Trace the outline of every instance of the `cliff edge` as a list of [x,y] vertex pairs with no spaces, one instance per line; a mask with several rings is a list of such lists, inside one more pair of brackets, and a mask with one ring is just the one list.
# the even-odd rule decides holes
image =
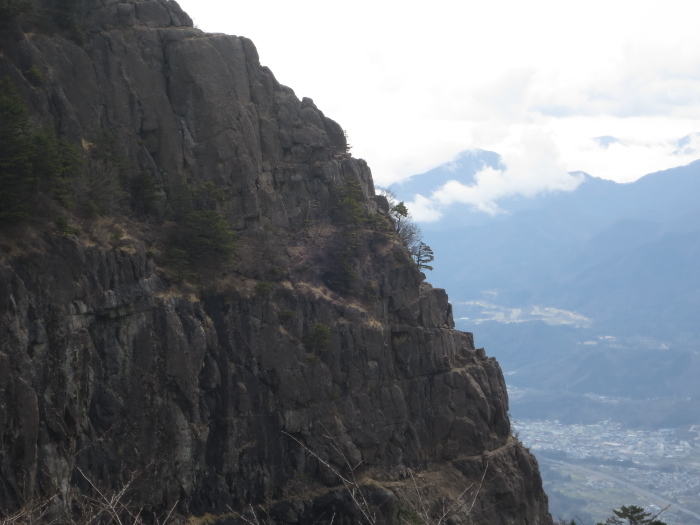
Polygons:
[[[37,189],[30,218],[0,227],[0,509],[7,514],[44,497],[72,512],[80,495],[129,486],[130,499],[148,515],[173,513],[206,523],[239,523],[246,509],[255,509],[273,523],[361,523],[368,509],[379,523],[402,523],[414,518],[416,501],[435,517],[462,497],[447,517],[452,524],[552,524],[535,458],[511,435],[505,382],[497,362],[474,347],[472,335],[456,331],[446,293],[429,285],[391,228],[385,201],[375,196],[369,167],[349,154],[343,130],[308,99],[300,100],[261,65],[253,43],[242,37],[202,33],[173,0],[48,2],[34,0],[32,13],[25,5],[0,30],[0,78],[7,78],[27,108],[32,129],[49,129],[75,147],[80,157],[71,205]],[[191,254],[182,266],[173,257],[173,234],[177,227],[184,194],[197,212],[216,212],[235,233],[233,254],[217,265]],[[148,207],[141,198],[136,181],[148,181]],[[355,487],[364,498],[361,506],[352,497]]]

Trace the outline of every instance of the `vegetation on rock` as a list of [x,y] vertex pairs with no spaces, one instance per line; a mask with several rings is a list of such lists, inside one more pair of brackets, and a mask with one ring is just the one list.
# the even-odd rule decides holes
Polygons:
[[67,207],[73,207],[73,196],[70,191],[68,179],[80,169],[81,160],[78,148],[62,137],[57,137],[50,129],[30,130],[26,109],[19,94],[10,80],[6,78],[0,81],[0,204],[0,221],[13,222],[24,219],[30,216],[37,192],[42,191],[53,197]]
[[434,254],[432,249],[422,241],[422,235],[419,227],[412,221],[410,213],[404,202],[398,200],[396,196],[391,190],[384,188],[380,188],[380,194],[387,198],[390,207],[389,212],[393,220],[395,230],[401,240],[419,269],[433,270],[432,266],[428,264],[434,260]]
[[180,279],[185,278],[201,267],[218,267],[229,261],[235,250],[235,233],[219,209],[225,205],[226,195],[212,183],[206,183],[192,190],[183,184],[177,188],[174,213],[175,225],[170,229],[167,241],[170,263],[176,271]]
[[[2,175],[19,184],[20,226],[5,225],[0,232],[0,317],[8,320],[0,331],[0,390],[4,409],[1,447],[0,505],[12,520],[24,503],[51,498],[59,486],[57,503],[76,524],[92,511],[80,503],[126,493],[139,519],[164,520],[172,508],[197,522],[242,523],[244,510],[277,523],[358,523],[362,518],[344,486],[293,442],[279,438],[284,431],[316,449],[318,456],[344,473],[346,457],[381,525],[428,514],[441,517],[440,506],[457,499],[453,486],[477,486],[488,461],[490,473],[478,495],[479,523],[550,523],[534,459],[509,434],[505,383],[498,365],[474,347],[472,335],[456,331],[445,291],[429,287],[393,227],[387,208],[378,208],[368,166],[347,154],[342,129],[307,100],[301,101],[261,66],[253,44],[245,38],[207,35],[190,27],[174,1],[91,2],[85,18],[92,46],[82,50],[66,40],[73,20],[81,21],[70,2],[51,4],[65,9],[65,29],[52,22],[20,42],[0,41],[0,66],[32,100],[32,120],[23,120],[21,104],[15,107],[21,133],[8,136],[22,147]],[[395,509],[392,500],[398,493],[411,494],[414,480],[426,506]],[[142,471],[145,479],[121,493],[127,473]],[[49,64],[39,88],[37,75],[24,74],[32,64]],[[37,135],[34,124],[55,123],[55,132]],[[38,141],[56,151],[38,159],[34,154]],[[327,432],[340,447],[340,456],[322,437]],[[108,523],[115,516],[102,513],[92,523]],[[130,524],[135,516],[122,514],[114,519]],[[81,146],[68,147],[58,130]]]
[[357,292],[358,276],[357,265],[361,247],[366,239],[364,233],[369,221],[369,216],[362,204],[362,192],[358,183],[347,180],[345,186],[338,191],[338,200],[332,211],[333,220],[340,228],[336,241],[336,245],[332,255],[333,261],[331,267],[326,273],[326,283],[332,289],[343,294],[351,294]]
[[11,221],[22,219],[28,216],[30,207],[30,200],[35,190],[37,183],[37,178],[33,170],[32,162],[34,155],[32,136],[29,132],[26,111],[18,94],[9,79],[5,79],[0,82],[0,204],[0,220]]
[[330,327],[322,323],[316,322],[304,340],[305,343],[308,349],[320,353],[326,352],[330,349],[331,337],[331,332]]
[[30,0],[0,0],[0,30],[8,28],[15,17],[22,13],[32,11],[32,6]]
[[623,506],[619,509],[613,509],[613,516],[607,518],[604,523],[599,523],[596,525],[666,525],[665,523],[657,519],[660,513],[653,515],[637,505],[631,505],[629,506]]

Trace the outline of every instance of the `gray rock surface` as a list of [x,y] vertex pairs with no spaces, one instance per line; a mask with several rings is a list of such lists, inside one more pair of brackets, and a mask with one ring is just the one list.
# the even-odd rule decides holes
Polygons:
[[[11,510],[34,496],[88,489],[85,477],[115,488],[136,471],[134,498],[148,510],[160,511],[176,505],[180,513],[232,520],[231,509],[240,511],[250,504],[265,506],[276,523],[306,523],[336,515],[335,523],[358,523],[361,518],[338,479],[291,437],[340,470],[346,457],[355,466],[382,523],[398,523],[397,498],[410,493],[415,478],[429,504],[455,496],[455,489],[483,481],[470,516],[464,507],[450,523],[551,524],[535,459],[510,434],[507,393],[499,365],[474,346],[471,334],[455,331],[446,292],[429,286],[396,239],[367,238],[356,265],[360,292],[348,296],[331,291],[323,281],[339,231],[332,218],[337,192],[352,182],[359,186],[367,213],[378,213],[368,165],[348,155],[343,130],[306,98],[300,100],[261,65],[254,45],[244,37],[206,34],[192,27],[191,21],[172,0],[106,1],[84,3],[79,20],[87,39],[82,46],[51,32],[18,35],[2,44],[0,76],[9,76],[19,87],[35,120],[87,147],[103,129],[115,134],[127,170],[153,172],[168,200],[177,181],[216,183],[228,195],[228,220],[238,231],[236,263],[194,289],[170,284],[128,218],[121,223],[129,235],[123,243],[112,245],[97,225],[83,225],[90,234],[72,238],[30,228],[0,232],[0,507]],[[331,328],[330,345],[322,350],[309,347],[308,336],[318,322]],[[30,66],[39,67],[45,81],[38,87],[24,78]],[[261,294],[255,285],[275,274],[271,290]]]

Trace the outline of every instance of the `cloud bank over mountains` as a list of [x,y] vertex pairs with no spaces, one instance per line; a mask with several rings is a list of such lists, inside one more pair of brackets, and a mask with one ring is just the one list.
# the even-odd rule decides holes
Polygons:
[[[548,186],[539,179],[551,180],[554,186],[570,183],[560,173],[583,171],[595,176],[626,183],[647,173],[689,163],[699,157],[696,152],[678,147],[674,140],[700,131],[700,33],[697,29],[700,3],[683,0],[667,0],[661,9],[656,2],[614,2],[594,0],[578,5],[547,0],[466,3],[438,0],[419,8],[394,0],[379,3],[358,0],[351,6],[312,0],[291,3],[280,0],[230,5],[212,0],[180,0],[201,29],[243,35],[255,40],[263,64],[272,67],[281,83],[295,86],[298,95],[312,98],[321,110],[347,129],[355,156],[367,159],[377,183],[385,186],[438,166],[468,147],[501,152],[511,173],[497,175],[499,190],[482,181],[477,196],[462,197],[493,210],[491,195],[504,191],[505,182],[523,186],[522,177],[535,177],[527,191]],[[524,148],[535,146],[545,137],[544,145],[555,156],[557,175],[521,169]],[[619,141],[602,148],[592,137],[614,136]]]
[[[411,201],[407,204],[415,220],[419,222],[431,222],[441,219],[443,209],[456,203],[469,205],[473,209],[493,215],[503,212],[497,202],[505,198],[518,197],[532,198],[542,193],[557,191],[572,191],[583,181],[583,175],[579,173],[568,173],[559,158],[556,146],[550,137],[537,128],[532,128],[524,131],[521,137],[513,146],[509,154],[498,166],[482,165],[468,182],[452,179],[435,189],[428,195],[416,194]],[[445,169],[455,171],[459,170],[459,162],[456,160],[447,164]]]
[[[447,210],[455,205],[466,205],[471,212],[480,212],[491,216],[506,213],[500,202],[535,198],[548,193],[573,191],[585,180],[586,174],[580,171],[570,172],[561,158],[558,148],[552,137],[535,126],[521,129],[521,135],[510,145],[508,154],[502,155],[477,149],[463,151],[451,160],[425,173],[411,177],[392,186],[406,203],[414,220],[420,223],[433,223],[443,219]],[[588,138],[587,152],[595,158],[596,151],[636,153],[641,168],[654,145],[644,141],[621,140],[608,135]],[[676,140],[670,140],[655,146],[662,149],[680,165],[687,164],[700,157],[700,133],[693,133]]]

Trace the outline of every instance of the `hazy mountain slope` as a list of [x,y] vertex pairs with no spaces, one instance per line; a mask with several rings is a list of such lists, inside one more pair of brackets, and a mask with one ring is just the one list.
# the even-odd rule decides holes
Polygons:
[[456,180],[467,185],[475,182],[474,174],[486,167],[497,168],[502,167],[501,157],[497,153],[483,150],[476,149],[462,152],[451,162],[439,166],[420,175],[417,175],[393,185],[392,188],[409,200],[415,195],[420,194],[427,197],[435,190],[451,180]]
[[[431,280],[450,289],[458,327],[475,331],[477,344],[495,348],[506,371],[517,371],[508,381],[522,386],[639,397],[674,395],[700,396],[700,387],[694,379],[700,370],[697,341],[700,336],[700,271],[696,270],[700,254],[700,161],[689,165],[647,175],[634,183],[620,184],[587,176],[575,191],[541,195],[531,200],[529,209],[509,208],[509,201],[498,202],[507,213],[489,218],[482,213],[481,224],[455,228],[444,221],[423,229],[426,242],[435,250],[436,258]],[[461,214],[472,215],[480,213],[461,205]]]
[[636,334],[651,335],[676,339],[688,332],[698,331],[697,321],[700,310],[700,272],[697,264],[700,259],[700,230],[688,233],[665,233],[650,241],[618,253],[614,253],[574,274],[555,291],[546,291],[539,297],[558,302],[564,308],[576,310],[595,318],[597,326],[604,330],[617,332],[627,336]]

